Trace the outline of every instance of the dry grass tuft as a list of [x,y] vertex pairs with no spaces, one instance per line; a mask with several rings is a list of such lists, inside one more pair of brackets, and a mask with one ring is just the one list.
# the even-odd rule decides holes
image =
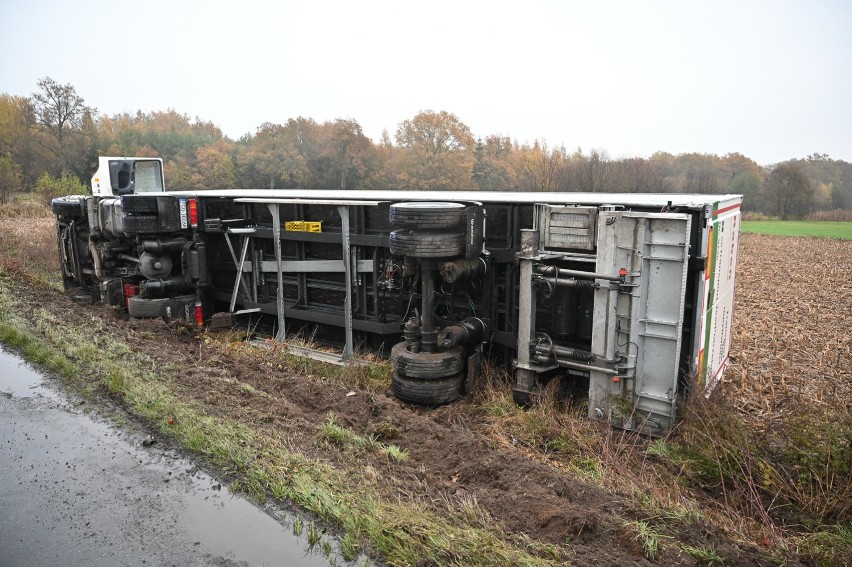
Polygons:
[[823,221],[846,222],[852,222],[852,211],[843,209],[833,209],[835,210],[823,211],[818,211],[808,215],[807,220],[812,221]]
[[4,261],[16,263],[29,272],[56,279],[59,275],[59,265],[55,221],[53,217],[19,217],[17,218],[0,218],[0,251]]
[[54,218],[49,206],[44,203],[42,196],[35,193],[16,193],[11,196],[9,202],[0,204],[0,218]]

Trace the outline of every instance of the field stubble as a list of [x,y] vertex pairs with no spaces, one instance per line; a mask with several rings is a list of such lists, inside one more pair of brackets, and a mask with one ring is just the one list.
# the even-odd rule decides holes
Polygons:
[[743,415],[751,419],[756,427],[763,427],[785,414],[805,406],[849,405],[852,401],[852,241],[805,238],[793,238],[751,234],[742,236],[735,303],[735,316],[731,366],[727,370],[724,389],[731,395]]

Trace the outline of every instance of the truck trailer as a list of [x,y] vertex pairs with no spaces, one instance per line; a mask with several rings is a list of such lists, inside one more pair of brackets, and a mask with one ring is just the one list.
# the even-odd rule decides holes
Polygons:
[[678,399],[697,392],[707,394],[719,383],[729,360],[741,195],[570,193],[547,192],[288,190],[254,189],[167,191],[160,158],[100,157],[90,196],[67,196],[52,200],[65,289],[82,291],[135,317],[165,317],[198,326],[230,324],[246,317],[263,317],[276,341],[307,331],[321,342],[339,345],[340,361],[350,359],[358,349],[380,352],[392,359],[391,391],[403,401],[430,406],[451,402],[461,396],[488,357],[511,371],[516,402],[526,403],[554,378],[588,386],[588,416],[625,429],[661,434],[673,426]]

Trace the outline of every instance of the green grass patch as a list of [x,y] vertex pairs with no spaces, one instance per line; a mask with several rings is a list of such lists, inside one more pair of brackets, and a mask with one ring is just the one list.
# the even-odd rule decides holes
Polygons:
[[809,559],[812,564],[820,566],[852,565],[852,524],[829,526],[822,530],[801,535],[796,542],[803,556]]
[[408,452],[395,445],[382,443],[377,437],[358,434],[338,424],[333,413],[329,413],[325,422],[318,428],[321,439],[325,442],[343,447],[351,447],[371,451],[397,461],[402,461],[408,458]]
[[683,550],[700,562],[703,565],[711,566],[724,564],[724,560],[712,546],[697,546],[683,545]]
[[663,541],[674,539],[657,531],[645,520],[641,521],[633,521],[625,524],[625,528],[632,533],[632,540],[640,545],[646,558],[653,561],[658,556],[662,549]]
[[852,240],[852,222],[812,221],[789,221],[772,220],[768,221],[742,221],[741,232],[745,233],[766,234],[799,237],[821,237]]

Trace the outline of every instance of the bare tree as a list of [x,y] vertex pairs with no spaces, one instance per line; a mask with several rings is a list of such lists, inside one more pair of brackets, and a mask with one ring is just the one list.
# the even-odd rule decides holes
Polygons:
[[10,194],[14,191],[21,191],[21,174],[19,166],[8,156],[0,156],[0,204],[4,204],[8,202]]
[[70,84],[62,85],[48,77],[43,77],[37,84],[40,90],[32,94],[32,102],[36,124],[52,139],[42,145],[57,156],[62,173],[69,170],[69,162],[68,149],[72,138],[81,135],[85,117],[93,115],[96,110],[87,106],[83,98],[77,94],[75,88]]
[[558,190],[559,173],[563,168],[563,155],[557,150],[550,150],[545,142],[537,140],[532,148],[522,148],[518,155],[519,165],[520,188],[524,191],[540,191],[549,192]]
[[621,170],[621,190],[630,193],[661,193],[672,192],[671,184],[658,164],[649,160],[637,157],[624,159],[617,163]]
[[564,177],[567,185],[571,190],[583,192],[612,192],[617,190],[619,185],[618,177],[620,173],[616,163],[610,160],[608,154],[605,150],[592,149],[587,157],[579,148],[570,158],[566,158]]

